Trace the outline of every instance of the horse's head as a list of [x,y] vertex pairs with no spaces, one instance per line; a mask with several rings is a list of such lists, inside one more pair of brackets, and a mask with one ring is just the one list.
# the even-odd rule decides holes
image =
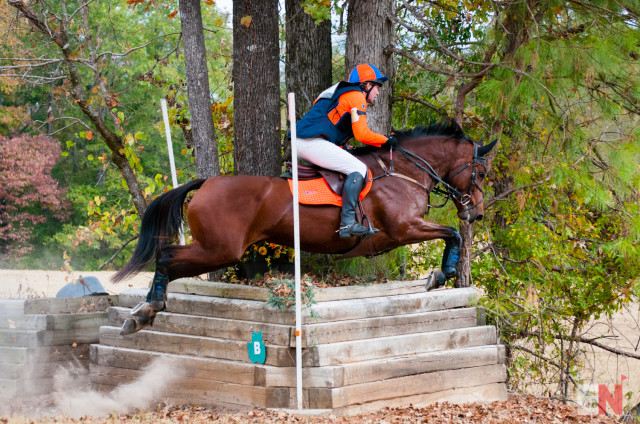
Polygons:
[[484,214],[484,193],[483,189],[484,181],[487,172],[485,155],[496,145],[497,139],[487,145],[481,145],[467,138],[459,144],[459,158],[444,179],[454,189],[449,189],[449,195],[453,200],[458,211],[457,215],[462,221],[473,222],[481,220]]

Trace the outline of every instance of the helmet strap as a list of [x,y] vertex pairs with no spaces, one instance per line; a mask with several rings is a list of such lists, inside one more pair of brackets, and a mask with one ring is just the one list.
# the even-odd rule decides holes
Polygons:
[[368,100],[369,95],[375,85],[373,84],[372,83],[368,89],[366,87],[368,83],[369,82],[363,82],[365,83],[361,83],[360,86],[361,90],[365,93],[365,98]]

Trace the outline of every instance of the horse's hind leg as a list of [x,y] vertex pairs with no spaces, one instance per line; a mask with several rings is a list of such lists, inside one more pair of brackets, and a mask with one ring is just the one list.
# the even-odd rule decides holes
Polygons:
[[139,304],[131,310],[132,318],[127,319],[121,328],[121,335],[129,335],[153,325],[156,313],[166,309],[167,291],[167,286],[170,281],[183,277],[198,275],[232,265],[240,259],[244,250],[240,247],[233,249],[226,248],[212,249],[204,249],[197,241],[187,246],[164,246],[159,253],[156,263],[156,269],[151,287],[147,295],[146,301]]
[[132,318],[125,320],[121,330],[121,335],[125,335],[132,334],[142,329],[153,325],[156,314],[166,308],[167,287],[169,280],[168,276],[156,269],[151,287],[147,295],[145,302],[141,302],[133,308],[131,312]]

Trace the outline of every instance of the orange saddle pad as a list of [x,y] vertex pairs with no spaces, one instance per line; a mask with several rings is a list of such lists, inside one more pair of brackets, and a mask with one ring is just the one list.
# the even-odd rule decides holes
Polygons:
[[[342,206],[342,197],[333,192],[324,179],[325,178],[317,178],[317,179],[298,181],[299,188],[299,203],[310,205],[329,205]],[[367,183],[359,196],[361,201],[370,191],[373,181],[371,180],[372,174],[369,169]],[[293,193],[293,180],[289,179],[288,181],[291,192]]]

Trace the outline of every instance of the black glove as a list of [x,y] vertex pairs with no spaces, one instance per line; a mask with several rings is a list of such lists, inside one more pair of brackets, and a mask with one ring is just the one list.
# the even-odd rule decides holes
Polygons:
[[383,147],[390,148],[394,148],[397,146],[398,142],[398,140],[396,136],[394,135],[390,135],[392,136],[388,137],[387,141],[380,146]]

